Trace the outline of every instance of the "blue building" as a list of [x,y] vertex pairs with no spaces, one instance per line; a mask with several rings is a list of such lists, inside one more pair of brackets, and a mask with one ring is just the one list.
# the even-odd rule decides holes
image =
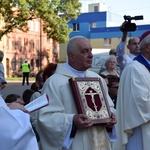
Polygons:
[[[96,49],[98,53],[99,52],[103,49],[104,51],[104,49],[108,50],[112,48],[116,48],[116,47],[120,40],[122,36],[122,33],[119,28],[123,21],[123,17],[120,16],[107,11],[103,11],[105,12],[93,12],[83,13],[79,15],[77,19],[73,19],[68,22],[68,26],[72,29],[72,31],[69,36],[71,38],[75,36],[84,36],[89,39],[93,49]],[[135,37],[140,37],[141,34],[146,31],[150,29],[150,25],[149,24],[147,25],[137,25],[137,30],[133,32],[129,32],[128,34],[128,38]],[[61,55],[60,60],[63,61],[66,59],[65,55],[66,55],[64,51],[65,51],[65,45],[61,44],[60,47],[60,53],[61,51],[60,57]]]

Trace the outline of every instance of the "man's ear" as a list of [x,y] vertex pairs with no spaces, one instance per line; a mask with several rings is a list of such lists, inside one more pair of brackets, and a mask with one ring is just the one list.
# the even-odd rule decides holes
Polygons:
[[69,54],[68,56],[71,61],[75,60],[74,59],[74,54],[70,53]]
[[126,49],[129,49],[129,45],[125,46],[128,48]]
[[150,44],[148,42],[146,45],[145,43],[145,48],[150,48]]
[[149,51],[150,49],[150,44],[148,43],[149,44],[145,44],[145,49]]

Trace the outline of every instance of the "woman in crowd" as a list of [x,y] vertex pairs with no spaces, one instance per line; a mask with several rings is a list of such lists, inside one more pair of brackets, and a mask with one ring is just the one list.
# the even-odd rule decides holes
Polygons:
[[107,84],[108,88],[109,94],[114,103],[115,108],[116,108],[116,104],[118,89],[120,79],[119,74],[115,69],[117,64],[117,61],[115,56],[114,55],[110,55],[106,60],[105,62],[106,70],[101,73],[100,75],[104,78]]

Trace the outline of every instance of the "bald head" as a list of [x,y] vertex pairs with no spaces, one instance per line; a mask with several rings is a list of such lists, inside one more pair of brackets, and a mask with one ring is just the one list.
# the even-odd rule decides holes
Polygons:
[[109,54],[110,55],[115,55],[116,57],[117,51],[116,53],[116,49],[110,49]]

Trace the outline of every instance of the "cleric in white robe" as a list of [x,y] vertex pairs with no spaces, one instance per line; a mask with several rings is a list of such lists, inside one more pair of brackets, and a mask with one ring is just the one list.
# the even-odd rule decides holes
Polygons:
[[[47,93],[50,100],[49,105],[39,110],[39,117],[37,126],[38,132],[40,136],[41,150],[67,150],[65,149],[72,150],[111,150],[111,143],[113,139],[114,141],[113,135],[114,131],[108,133],[106,129],[105,125],[101,125],[93,126],[92,122],[86,115],[82,114],[78,114],[76,105],[73,96],[68,80],[72,77],[98,77],[102,82],[104,89],[111,111],[115,112],[114,106],[112,101],[109,96],[107,86],[105,82],[97,73],[87,70],[87,69],[91,67],[92,63],[92,50],[91,46],[89,42],[86,38],[82,37],[75,37],[69,41],[67,48],[68,62],[62,64],[58,64],[54,75],[47,79],[42,89],[42,94]],[[114,123],[112,123],[111,128],[117,122],[114,116]]]
[[38,146],[35,135],[32,129],[30,121],[30,117],[29,114],[26,113],[21,110],[17,109],[11,110],[10,109],[5,103],[1,96],[0,97],[0,136],[0,150],[38,150]]
[[113,150],[150,150],[150,31],[146,31],[140,38],[140,52],[138,56],[134,58],[133,62],[127,66],[125,68],[122,74],[119,86],[117,102],[117,107],[116,111],[117,119],[117,125],[118,139],[117,141],[113,143]]

